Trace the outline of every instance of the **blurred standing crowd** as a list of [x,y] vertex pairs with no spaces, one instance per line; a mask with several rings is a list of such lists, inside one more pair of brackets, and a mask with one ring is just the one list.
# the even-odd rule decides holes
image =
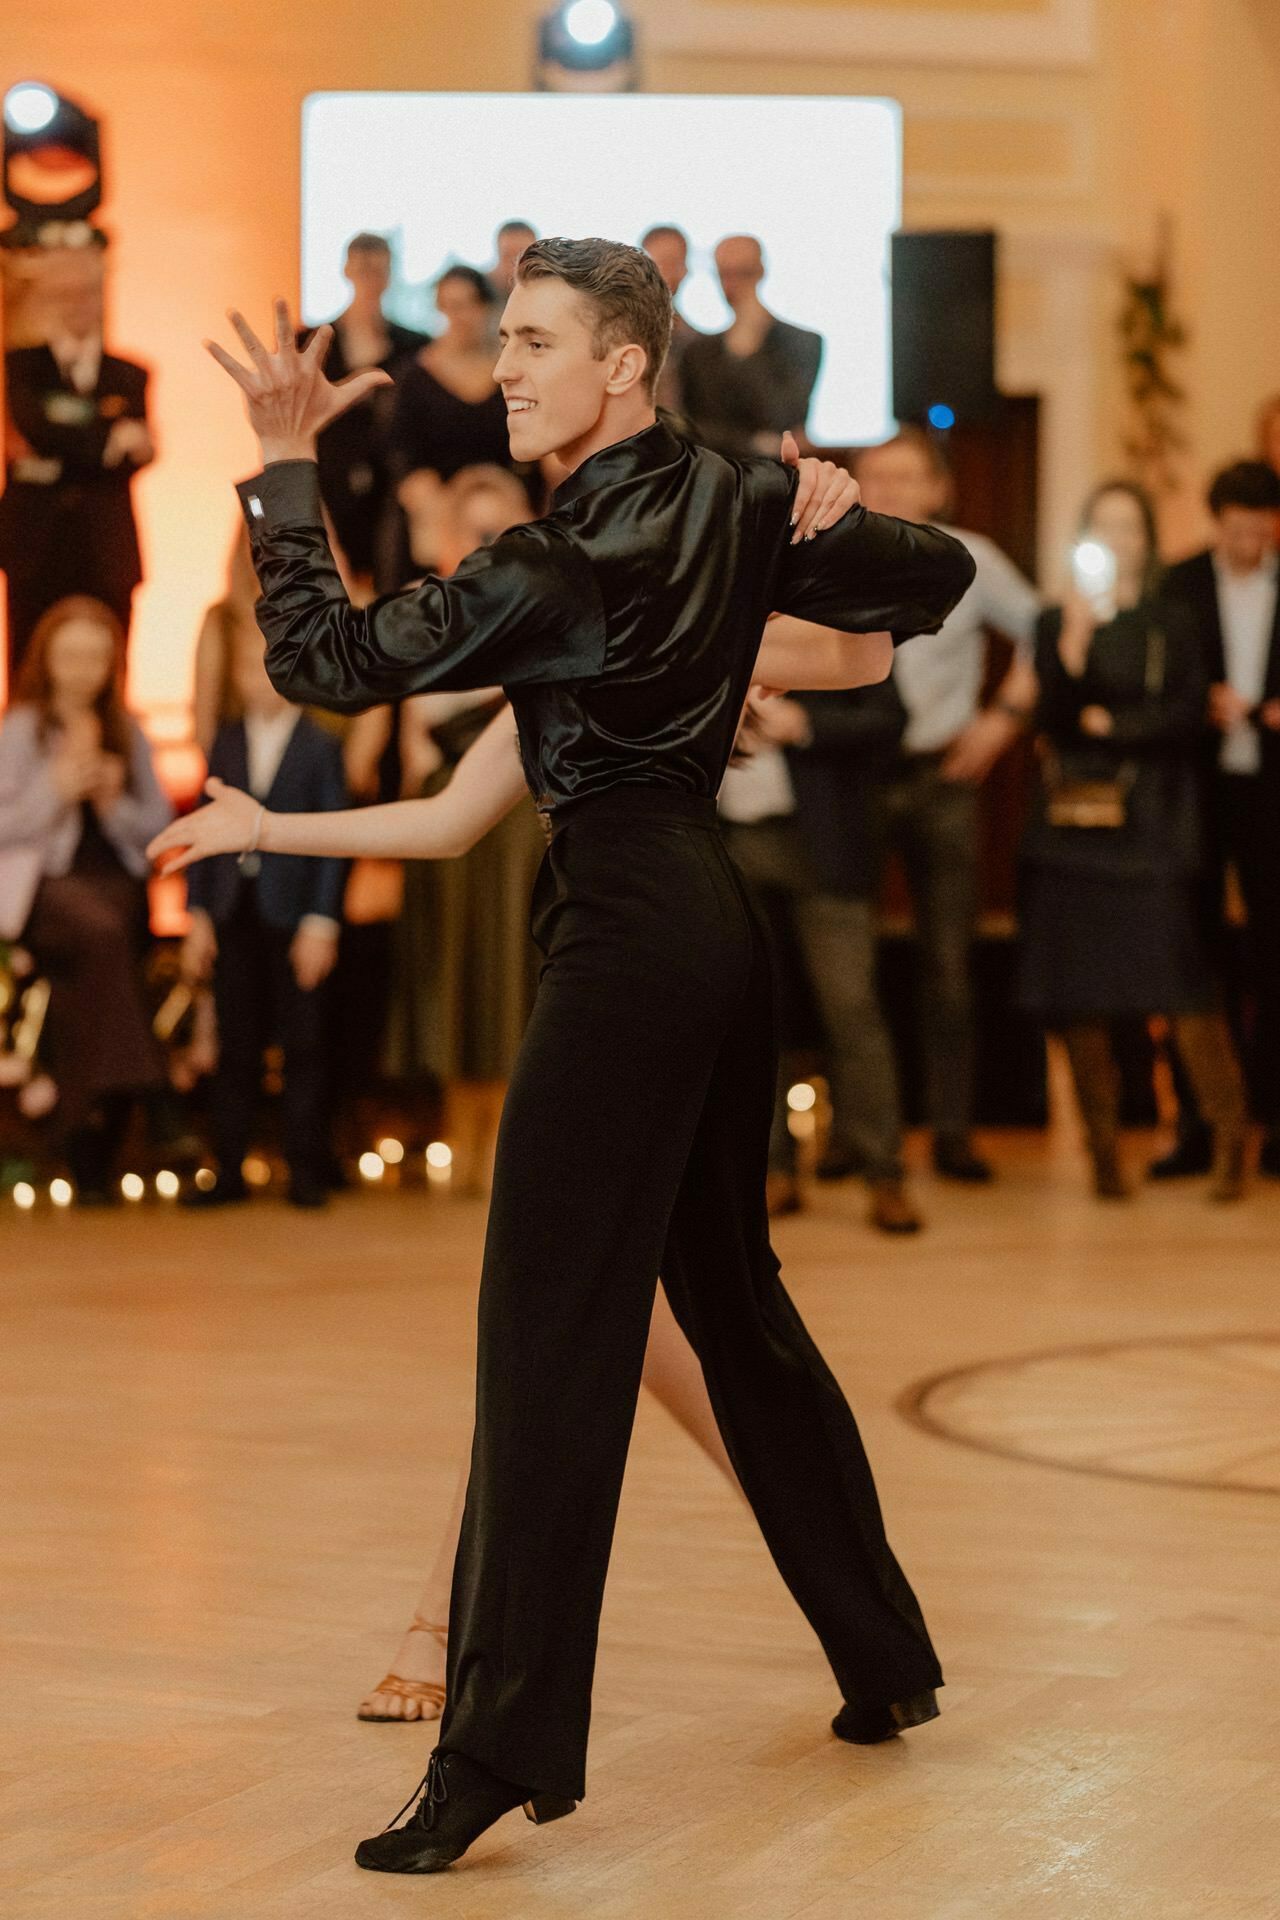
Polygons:
[[[1160,1016],[1170,1025],[1179,1096],[1179,1138],[1153,1175],[1207,1173],[1220,1201],[1245,1191],[1248,1107],[1262,1124],[1261,1172],[1280,1177],[1280,630],[1277,613],[1280,405],[1264,410],[1259,449],[1214,479],[1211,547],[1162,571],[1150,501],[1127,481],[1102,484],[1084,505],[1073,584],[1052,606],[991,540],[953,526],[977,562],[975,585],[939,635],[907,643],[884,687],[754,702],[721,798],[727,836],[818,1016],[832,1119],[816,1177],[865,1180],[873,1225],[900,1234],[923,1225],[903,1159],[904,1097],[877,986],[885,863],[898,858],[911,898],[921,960],[917,1007],[933,1165],[940,1177],[980,1186],[995,1172],[975,1143],[973,945],[978,915],[980,784],[1019,737],[1037,739],[1037,782],[1022,849],[1018,1005],[1065,1042],[1101,1197],[1125,1195],[1112,1024]],[[172,1091],[209,1076],[206,1134],[222,1173],[183,1196],[198,1207],[248,1198],[240,1168],[255,1139],[266,1046],[281,1048],[281,1145],[295,1204],[320,1206],[339,1177],[333,1124],[390,1079],[444,1090],[442,1129],[480,1176],[533,987],[524,912],[543,842],[530,806],[459,862],[439,867],[259,856],[194,868],[179,973],[193,1000],[181,1048],[162,1049],[141,968],[148,947],[145,846],[169,813],[145,737],[123,702],[128,620],[139,569],[128,482],[154,454],[143,369],[103,353],[99,313],[68,295],[47,345],[9,355],[10,447],[0,538],[9,591],[11,694],[0,742],[0,1063],[48,1157],[65,1159],[80,1199],[112,1199],[125,1134],[140,1111],[159,1152],[204,1156]],[[450,266],[435,285],[441,328],[427,339],[383,313],[393,259],[381,236],[357,234],[345,256],[352,299],[335,321],[329,375],[383,367],[394,381],[334,424],[320,441],[320,485],[347,591],[357,603],[441,571],[543,509],[559,476],[513,466],[492,369],[500,309],[532,227],[514,220],[499,230],[490,267]],[[247,541],[237,539],[224,596],[206,615],[195,650],[194,733],[211,772],[289,812],[434,792],[503,699],[500,691],[419,698],[336,725],[288,707],[265,678]],[[730,457],[776,452],[782,430],[803,434],[823,341],[769,312],[760,241],[731,235],[715,251],[731,325],[710,337],[678,319],[658,398],[676,425]],[[868,508],[917,520],[953,518],[952,484],[938,437],[909,429],[852,457]],[[781,1212],[803,1204],[782,1073],[770,1201]],[[676,226],[657,225],[643,239],[674,296],[688,271],[687,241]],[[39,1052],[17,1058],[18,1009],[37,978],[51,989]],[[1012,647],[1011,665],[984,700],[991,632]]]

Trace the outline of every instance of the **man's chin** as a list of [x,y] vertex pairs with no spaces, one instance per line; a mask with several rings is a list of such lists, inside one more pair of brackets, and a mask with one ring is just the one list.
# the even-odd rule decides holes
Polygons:
[[523,463],[535,463],[554,450],[540,422],[536,426],[528,415],[508,415],[508,429],[509,449],[514,460]]

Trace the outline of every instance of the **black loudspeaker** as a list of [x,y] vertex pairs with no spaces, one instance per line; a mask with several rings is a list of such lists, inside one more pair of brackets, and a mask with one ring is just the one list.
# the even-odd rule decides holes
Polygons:
[[932,425],[939,429],[991,417],[1000,408],[994,375],[996,234],[991,231],[902,231],[891,236],[893,408],[898,421]]

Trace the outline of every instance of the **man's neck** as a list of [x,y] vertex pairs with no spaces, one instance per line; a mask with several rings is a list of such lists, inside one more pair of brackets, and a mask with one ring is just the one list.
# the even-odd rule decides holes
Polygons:
[[625,415],[607,415],[587,434],[566,446],[555,450],[555,457],[564,468],[567,476],[596,454],[633,436],[656,424],[656,415],[652,402],[647,402],[642,406],[628,409]]
[[361,324],[367,327],[385,327],[385,319],[382,312],[380,296],[374,295],[356,294],[340,318],[344,321]]

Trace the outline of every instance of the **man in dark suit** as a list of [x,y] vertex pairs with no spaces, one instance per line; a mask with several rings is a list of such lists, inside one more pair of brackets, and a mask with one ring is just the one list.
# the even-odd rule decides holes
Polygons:
[[[1248,917],[1246,994],[1251,1004],[1251,1046],[1245,1047],[1255,1111],[1266,1129],[1261,1170],[1280,1178],[1280,598],[1278,594],[1277,517],[1280,512],[1280,477],[1264,462],[1243,460],[1217,474],[1208,495],[1216,532],[1212,546],[1168,570],[1164,592],[1189,607],[1196,617],[1210,688],[1205,790],[1211,854],[1206,873],[1206,910],[1220,941],[1225,870],[1234,867]],[[1156,1178],[1200,1170],[1208,1130],[1185,1097],[1176,1150],[1151,1169]]]
[[100,293],[95,283],[76,283],[61,298],[47,344],[15,350],[6,355],[7,408],[11,439],[5,494],[0,502],[0,563],[7,575],[9,672],[11,684],[36,624],[49,607],[70,594],[88,594],[109,604],[128,633],[133,594],[143,575],[131,494],[132,477],[155,457],[147,418],[147,369],[103,350],[100,327]]
[[[674,303],[688,273],[688,241],[683,231],[674,225],[661,224],[648,229],[640,243],[657,267]],[[692,342],[704,337],[683,317],[678,308],[674,308],[671,343],[658,383],[655,397],[658,408],[682,417],[685,413],[681,369],[685,353]]]
[[[347,862],[252,852],[241,862],[224,855],[190,869],[188,898],[193,922],[184,953],[184,970],[195,980],[213,973],[220,1054],[213,1085],[214,1137],[219,1169],[215,1186],[186,1195],[186,1204],[209,1208],[248,1199],[240,1167],[250,1144],[260,1088],[264,1045],[277,1034],[284,1051],[283,1139],[293,1205],[312,1208],[324,1204],[330,1151],[324,984],[336,961]],[[347,804],[338,739],[280,698],[266,677],[261,643],[256,635],[238,641],[231,671],[246,717],[220,728],[210,755],[210,773],[282,812],[336,811]]]
[[813,389],[817,379],[823,351],[822,336],[778,319],[762,303],[759,291],[766,269],[760,241],[750,236],[730,236],[716,247],[715,260],[724,296],[734,315],[733,324],[723,334],[698,336],[686,345],[681,363],[682,405],[706,444],[731,457],[774,452],[780,432],[790,430],[803,441]]
[[[322,499],[351,574],[371,583],[391,485],[386,442],[395,390],[387,387],[374,390],[367,398],[338,417],[318,436],[318,470]],[[400,326],[386,317],[381,306],[391,280],[392,258],[390,246],[379,234],[359,233],[348,244],[343,273],[353,289],[352,301],[332,323],[335,333],[325,361],[325,375],[335,383],[358,371],[375,366],[396,377],[428,341],[428,335]],[[303,346],[311,336],[308,330],[298,337]]]

